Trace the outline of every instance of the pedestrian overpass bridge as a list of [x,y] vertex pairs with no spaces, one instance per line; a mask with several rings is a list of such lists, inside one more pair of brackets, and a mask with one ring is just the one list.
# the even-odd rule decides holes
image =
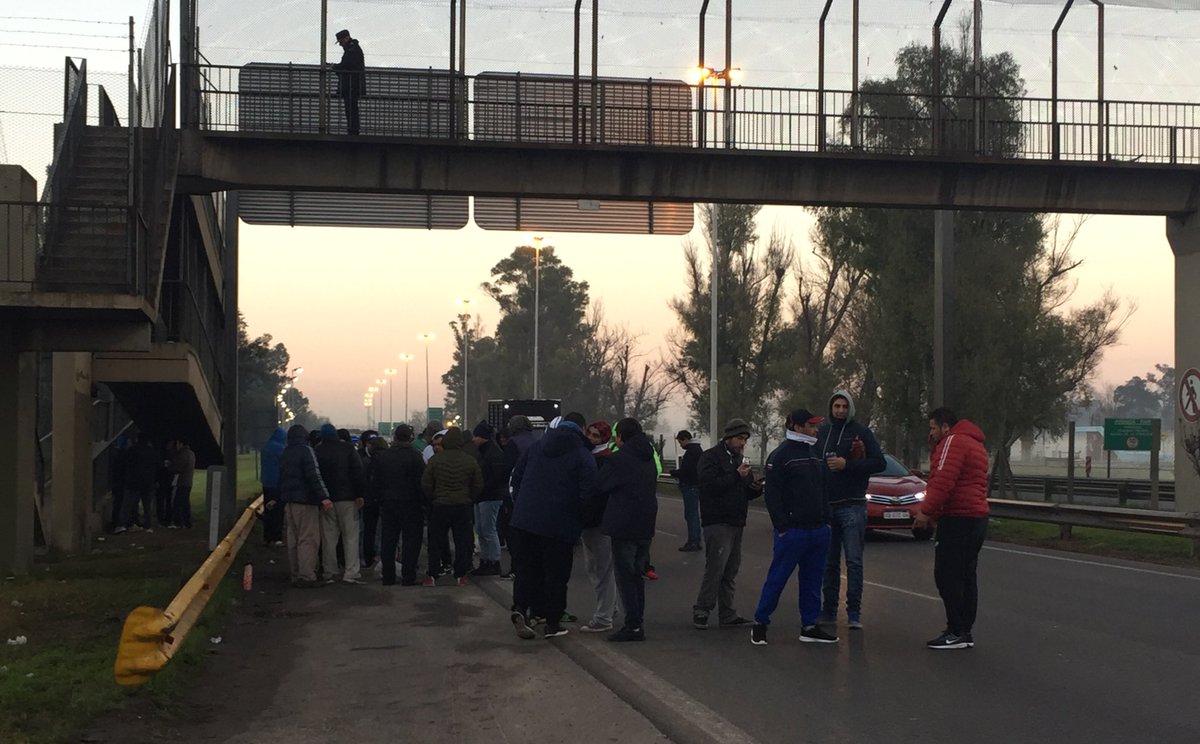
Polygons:
[[[104,383],[143,431],[193,442],[201,465],[236,462],[237,218],[273,224],[384,225],[433,229],[462,228],[471,214],[484,229],[683,233],[691,228],[692,203],[710,202],[937,209],[939,256],[952,255],[952,210],[1001,210],[1163,215],[1176,259],[1176,368],[1200,368],[1200,337],[1187,333],[1188,319],[1200,318],[1200,298],[1186,289],[1200,279],[1200,234],[1194,217],[1200,197],[1200,104],[997,96],[943,89],[903,92],[745,86],[670,79],[608,77],[578,74],[566,75],[490,72],[468,75],[454,65],[454,32],[448,69],[369,68],[361,134],[348,137],[327,67],[279,63],[210,64],[195,41],[195,2],[185,3],[181,17],[181,63],[171,61],[164,0],[153,6],[145,58],[124,123],[101,89],[101,115],[88,118],[86,68],[68,74],[55,158],[40,198],[30,178],[8,169],[0,174],[7,240],[0,284],[0,418],[12,422],[0,439],[0,544],[14,546],[0,563],[17,571],[27,566],[35,519],[48,542],[72,551],[87,542],[102,485],[91,452],[107,452],[116,431],[89,440],[94,383]],[[34,468],[42,445],[26,431],[35,428],[36,353],[53,353],[56,492],[52,505]],[[1200,475],[1179,468],[1177,509],[1200,511]],[[1180,435],[1175,461],[1190,462]]]

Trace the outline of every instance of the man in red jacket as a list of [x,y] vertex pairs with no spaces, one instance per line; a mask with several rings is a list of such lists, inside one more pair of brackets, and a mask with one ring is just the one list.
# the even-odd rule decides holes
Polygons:
[[937,587],[945,607],[946,628],[941,635],[926,644],[930,649],[958,649],[974,647],[972,628],[976,617],[978,593],[976,577],[978,558],[985,537],[989,511],[987,499],[989,462],[982,431],[969,420],[960,420],[948,408],[938,408],[929,414],[930,442],[934,446],[926,495],[913,527],[926,528],[933,521],[937,527],[934,574]]

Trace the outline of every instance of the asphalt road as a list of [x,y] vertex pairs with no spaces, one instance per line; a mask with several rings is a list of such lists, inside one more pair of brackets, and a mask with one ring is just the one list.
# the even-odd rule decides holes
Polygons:
[[[660,498],[659,533],[651,553],[661,580],[648,583],[646,644],[623,644],[618,651],[753,739],[763,742],[1138,742],[1200,742],[1200,717],[1196,713],[1196,692],[1200,677],[1200,634],[1195,631],[1200,609],[1200,573],[991,544],[980,557],[981,608],[974,650],[930,652],[923,643],[941,631],[945,621],[932,579],[933,546],[885,535],[867,544],[863,631],[849,632],[841,616],[838,645],[800,644],[794,580],[773,620],[768,647],[751,646],[748,629],[691,629],[690,608],[701,577],[702,554],[676,552],[685,531],[679,499]],[[736,603],[743,615],[751,615],[770,559],[770,527],[765,511],[751,509]],[[571,608],[582,617],[590,608],[586,580],[577,569],[571,588]],[[599,640],[573,635],[568,642],[594,645]]]

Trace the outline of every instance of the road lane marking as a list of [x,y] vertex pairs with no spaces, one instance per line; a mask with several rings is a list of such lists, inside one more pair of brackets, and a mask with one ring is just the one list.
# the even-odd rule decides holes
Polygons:
[[677,538],[681,536],[679,535],[659,529],[656,529],[656,533]]
[[864,584],[871,586],[896,592],[929,600],[937,601],[941,601],[940,597],[904,589],[880,583],[864,580]]
[[984,545],[985,550],[1044,559],[1113,569],[1152,575],[1196,581],[1200,581],[1199,576],[1114,564],[1027,551]]

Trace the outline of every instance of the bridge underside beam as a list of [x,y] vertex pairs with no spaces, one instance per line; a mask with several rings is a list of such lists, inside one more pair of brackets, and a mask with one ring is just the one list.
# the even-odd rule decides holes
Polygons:
[[1162,215],[1184,215],[1196,210],[1200,180],[1199,169],[1137,164],[994,160],[960,161],[854,155],[623,148],[585,149],[567,146],[476,142],[448,143],[293,135],[225,134],[183,131],[179,190],[191,193],[238,189],[274,189],[703,202]]

